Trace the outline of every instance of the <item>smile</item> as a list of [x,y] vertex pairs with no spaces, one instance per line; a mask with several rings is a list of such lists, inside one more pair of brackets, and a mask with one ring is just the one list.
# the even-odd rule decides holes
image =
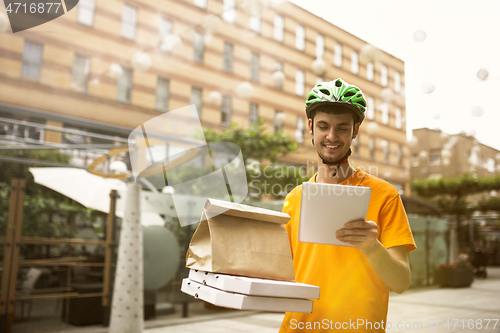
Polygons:
[[340,147],[340,145],[324,145],[327,149],[328,150],[334,150]]

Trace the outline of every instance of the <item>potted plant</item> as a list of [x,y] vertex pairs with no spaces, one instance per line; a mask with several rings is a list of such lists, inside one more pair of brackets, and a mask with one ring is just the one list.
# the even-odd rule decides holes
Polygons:
[[471,285],[474,278],[472,266],[470,262],[461,262],[459,263],[449,264],[445,264],[439,265],[436,271],[436,281],[440,287],[449,287],[453,288],[464,287],[468,287]]

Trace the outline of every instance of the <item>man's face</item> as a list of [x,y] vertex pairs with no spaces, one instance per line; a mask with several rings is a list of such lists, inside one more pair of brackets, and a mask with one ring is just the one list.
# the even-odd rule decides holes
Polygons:
[[[357,137],[360,123],[356,123],[353,127],[353,117],[351,113],[337,114],[333,114],[321,112],[317,112],[313,120],[309,119],[309,132],[313,135],[315,148],[319,156],[327,163],[333,163],[345,156],[351,145],[352,140]],[[314,120],[314,133],[312,126]]]

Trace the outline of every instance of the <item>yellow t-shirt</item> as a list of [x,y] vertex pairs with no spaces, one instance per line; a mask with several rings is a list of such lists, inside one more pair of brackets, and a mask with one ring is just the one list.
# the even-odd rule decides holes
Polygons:
[[[363,253],[358,248],[298,242],[298,236],[302,185],[289,192],[285,200],[283,211],[292,217],[286,226],[293,256],[293,261],[297,282],[320,286],[320,299],[314,300],[313,313],[286,313],[279,333],[298,332],[329,332],[335,330],[350,332],[385,332],[387,314],[389,295],[389,288],[378,277]],[[395,188],[385,181],[356,169],[353,175],[340,185],[363,186],[373,188],[366,220],[377,222],[378,226],[378,240],[387,248],[405,244],[408,253],[416,248],[407,217],[399,194]],[[308,181],[315,182],[317,173]]]

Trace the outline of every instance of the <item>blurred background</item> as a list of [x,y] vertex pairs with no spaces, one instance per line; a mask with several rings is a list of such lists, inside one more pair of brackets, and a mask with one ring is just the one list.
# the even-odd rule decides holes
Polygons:
[[[447,284],[455,273],[470,285],[472,277],[487,278],[487,266],[500,266],[500,147],[496,126],[500,119],[495,97],[500,87],[499,42],[498,2],[421,1],[414,5],[395,1],[364,1],[200,0],[163,0],[152,3],[144,0],[80,0],[76,6],[51,22],[12,34],[6,8],[0,3],[0,272],[2,284],[0,312],[7,328],[42,322],[52,332],[62,322],[73,325],[108,324],[126,185],[133,173],[129,148],[136,144],[130,132],[164,113],[193,104],[204,131],[194,138],[180,127],[171,132],[152,133],[148,144],[158,157],[185,156],[181,153],[202,137],[208,142],[233,142],[241,147],[250,192],[244,203],[280,211],[286,193],[314,174],[317,155],[311,144],[304,109],[306,95],[316,83],[341,78],[361,88],[368,102],[367,117],[352,148],[350,163],[391,183],[400,192],[419,249],[411,253],[412,288]],[[185,253],[195,226],[180,227],[178,217],[190,214],[190,207],[204,203],[203,197],[186,201],[185,209],[174,209],[168,180],[158,187],[154,175],[164,178],[162,171],[141,177],[143,216],[145,319],[152,320],[175,313],[184,318],[202,302],[180,293],[180,281],[187,276]],[[143,152],[148,164],[153,159]]]

